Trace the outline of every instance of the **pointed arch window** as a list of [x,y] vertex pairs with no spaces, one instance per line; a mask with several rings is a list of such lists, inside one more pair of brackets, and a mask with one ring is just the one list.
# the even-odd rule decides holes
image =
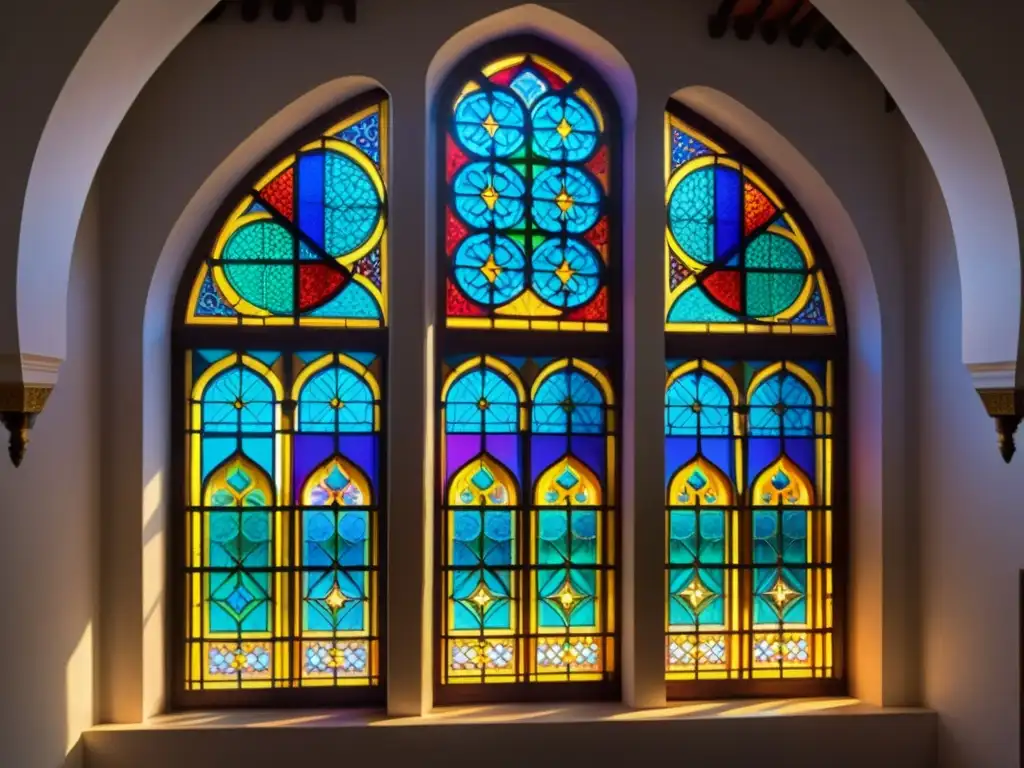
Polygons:
[[387,343],[387,99],[376,90],[338,108],[270,153],[230,196],[210,226],[179,289],[174,336],[174,431],[185,438],[176,457],[177,517],[170,552],[174,614],[171,691],[178,705],[372,702],[382,700],[381,574],[384,515],[382,403]]
[[670,103],[666,116],[666,338],[668,363],[665,396],[667,572],[666,673],[672,698],[739,694],[788,695],[830,694],[843,692],[842,630],[844,498],[837,488],[845,456],[843,377],[846,349],[840,299],[827,257],[809,222],[779,182],[755,159],[717,128],[678,104]]
[[616,693],[615,605],[617,546],[616,380],[621,351],[619,322],[618,117],[607,89],[583,63],[537,38],[508,39],[471,53],[449,76],[437,101],[439,177],[438,368],[438,588],[437,701],[508,700],[566,694],[608,696]]

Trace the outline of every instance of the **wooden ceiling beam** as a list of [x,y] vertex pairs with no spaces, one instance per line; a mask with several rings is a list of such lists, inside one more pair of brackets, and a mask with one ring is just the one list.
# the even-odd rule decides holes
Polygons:
[[722,38],[728,29],[730,19],[735,8],[739,0],[721,0],[720,4],[716,12],[709,16],[708,23],[708,27],[709,35],[713,38]]
[[761,0],[753,12],[739,17],[734,20],[734,30],[738,38],[742,40],[748,40],[752,37],[755,30],[764,17],[774,0]]
[[300,6],[304,7],[306,19],[310,22],[317,23],[324,19],[326,5],[332,5],[340,7],[342,17],[346,23],[355,23],[357,16],[357,0],[220,0],[203,20],[207,23],[216,22],[224,16],[224,12],[229,5],[237,7],[241,18],[247,22],[255,22],[261,15],[264,7],[269,7],[272,18],[282,22],[290,20],[296,7]]

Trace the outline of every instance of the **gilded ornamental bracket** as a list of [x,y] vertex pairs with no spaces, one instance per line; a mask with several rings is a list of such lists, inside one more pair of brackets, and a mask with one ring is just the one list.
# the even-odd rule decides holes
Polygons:
[[1001,388],[999,389],[978,389],[979,394],[988,413],[995,421],[1000,453],[1005,462],[1009,463],[1016,451],[1015,434],[1024,416],[1024,389],[1016,388]]
[[9,446],[9,454],[14,466],[20,466],[24,458],[36,417],[43,409],[53,388],[52,385],[25,384],[18,382],[0,383],[0,421],[10,433]]

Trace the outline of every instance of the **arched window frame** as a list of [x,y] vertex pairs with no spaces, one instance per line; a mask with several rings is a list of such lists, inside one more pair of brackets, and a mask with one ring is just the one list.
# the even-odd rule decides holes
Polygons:
[[[186,318],[198,276],[221,233],[222,227],[239,206],[239,202],[282,163],[282,159],[323,138],[326,130],[370,107],[380,105],[381,153],[388,153],[389,95],[381,88],[372,88],[340,104],[304,126],[264,155],[224,198],[196,246],[181,277],[174,301],[171,352],[171,520],[167,557],[169,606],[166,671],[171,708],[281,706],[360,706],[384,704],[386,692],[387,463],[386,456],[387,418],[386,408],[389,328],[387,256],[382,269],[382,324],[359,323],[321,325],[257,323],[219,324],[189,323]],[[377,490],[361,509],[372,509],[375,520],[370,556],[375,593],[369,632],[376,647],[376,659],[372,661],[372,685],[337,685],[296,684],[286,687],[199,689],[187,687],[186,560],[186,527],[182,517],[190,507],[188,460],[182,436],[191,430],[188,411],[191,395],[187,384],[189,352],[205,348],[243,353],[257,349],[281,353],[284,376],[279,377],[280,398],[273,408],[281,428],[273,433],[278,446],[300,434],[297,394],[313,373],[295,372],[291,356],[299,352],[334,356],[334,366],[363,365],[346,356],[350,353],[374,354],[377,372],[367,374],[376,384],[372,414],[375,422]],[[302,508],[290,467],[285,467],[273,510],[293,512],[291,531],[298,531],[297,512]],[[281,641],[291,646],[289,678],[295,683],[302,660],[299,649],[301,608],[295,607],[284,621],[291,630]],[[287,578],[314,568],[293,563]],[[304,368],[330,368],[311,358]],[[386,228],[389,213],[385,194],[382,219]],[[389,168],[382,162],[385,187]]]
[[[803,678],[772,678],[674,679],[668,674],[667,691],[669,699],[717,698],[733,696],[806,696],[845,695],[847,687],[845,654],[849,550],[848,419],[850,394],[848,384],[848,340],[843,299],[831,259],[809,218],[783,183],[757,157],[718,126],[675,100],[669,100],[666,110],[666,182],[671,174],[671,141],[668,124],[671,115],[719,145],[731,159],[764,181],[799,227],[819,267],[830,297],[834,333],[753,333],[736,327],[727,332],[713,330],[671,329],[666,322],[666,376],[670,376],[682,365],[692,363],[696,369],[726,361],[761,361],[768,363],[788,361],[821,360],[828,363],[825,399],[831,401],[831,407],[815,409],[815,417],[832,426],[828,433],[831,478],[832,663],[830,676]],[[727,386],[730,403],[729,436],[736,441],[734,454],[741,487],[733,489],[738,521],[756,505],[751,497],[753,483],[747,483],[748,394],[744,381]],[[680,468],[666,465],[666,504],[670,508],[669,481]],[[742,524],[737,532],[742,535],[748,525]]]
[[[493,356],[500,359],[523,358],[601,360],[612,393],[621,393],[622,347],[622,155],[621,115],[614,94],[592,67],[571,52],[536,35],[519,35],[498,39],[466,53],[445,78],[431,106],[435,131],[436,204],[433,213],[437,226],[435,354],[436,413],[440,422],[444,420],[445,359],[454,356]],[[450,196],[446,173],[446,141],[451,105],[466,82],[480,73],[482,67],[503,57],[519,53],[536,54],[562,66],[572,74],[572,80],[587,89],[605,114],[610,182],[605,199],[609,216],[607,282],[609,298],[607,331],[490,328],[451,328],[446,321],[446,280],[450,272],[446,246],[446,204]],[[601,507],[612,511],[615,528],[605,566],[613,570],[612,585],[615,594],[610,603],[607,625],[609,660],[607,673],[586,681],[554,682],[525,681],[499,684],[445,684],[443,623],[446,580],[443,567],[447,536],[444,523],[446,515],[446,481],[439,466],[435,490],[434,652],[432,658],[435,704],[483,701],[518,701],[573,699],[618,699],[620,692],[621,644],[618,640],[621,610],[620,590],[621,534],[619,490],[620,450],[617,441],[621,396],[605,402],[607,420],[609,480]],[[519,515],[532,515],[536,510],[533,488],[518,488]],[[524,382],[528,398],[520,404],[525,422],[522,436],[531,435],[532,387],[535,382]],[[443,467],[443,423],[435,427],[435,455]],[[524,535],[519,548],[529,551],[530,543]]]

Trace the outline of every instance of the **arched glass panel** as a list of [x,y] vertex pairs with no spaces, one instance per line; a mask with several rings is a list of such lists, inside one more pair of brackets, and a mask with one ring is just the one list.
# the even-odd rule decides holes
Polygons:
[[184,524],[170,537],[171,605],[184,607],[173,619],[184,646],[172,651],[171,697],[179,705],[379,702],[382,667],[380,566],[382,557],[382,389],[387,340],[386,99],[377,91],[338,109],[269,156],[231,195],[203,238],[179,292],[175,332],[177,429],[183,429],[185,451],[178,464]]
[[826,255],[798,206],[761,165],[717,129],[673,103],[667,114],[666,324],[668,357],[665,409],[667,523],[667,590],[666,669],[671,697],[689,697],[727,694],[802,695],[841,693],[844,689],[841,644],[842,552],[835,517],[841,497],[835,491],[836,462],[845,445],[836,429],[844,401],[837,397],[838,372],[846,359],[841,310]]
[[614,632],[617,548],[616,381],[621,349],[619,321],[619,179],[618,114],[606,87],[585,64],[537,38],[524,37],[500,41],[468,55],[452,72],[438,95],[438,304],[444,315],[437,328],[440,486],[438,515],[440,672],[434,700],[442,702],[531,699],[546,696],[617,696],[617,651]]
[[459,82],[445,125],[444,166],[447,203],[444,210],[445,310],[448,328],[556,329],[606,331],[611,320],[608,284],[611,265],[609,196],[613,179],[610,171],[609,118],[581,77],[550,59],[525,51],[491,60]]

